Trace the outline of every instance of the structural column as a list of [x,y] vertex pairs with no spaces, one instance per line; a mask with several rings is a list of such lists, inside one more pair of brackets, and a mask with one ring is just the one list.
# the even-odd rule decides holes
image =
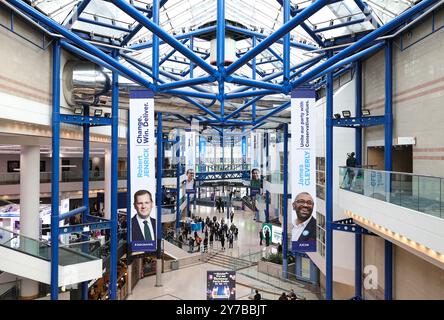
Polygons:
[[331,225],[333,221],[333,125],[332,121],[333,113],[333,75],[330,71],[327,75],[326,111],[326,300],[333,300],[333,230]]
[[[355,299],[361,299],[362,291],[362,234],[358,232],[355,235]],[[355,65],[355,73],[356,77],[355,84],[356,85],[355,90],[355,112],[357,118],[362,116],[362,66],[361,61],[357,61]],[[355,130],[355,148],[356,158],[358,165],[362,165],[362,128],[358,126]]]
[[[385,123],[384,127],[385,131],[384,166],[385,171],[392,171],[392,153],[393,134],[392,130],[393,122],[392,106],[393,108],[392,91],[392,41],[387,40],[385,48]],[[384,241],[385,251],[385,257],[384,261],[385,265],[385,293],[384,291],[385,300],[392,300],[392,295],[393,287],[392,289],[393,277],[393,247],[391,242],[387,240]],[[386,197],[390,195],[391,187],[391,182],[390,175],[387,175],[385,180],[386,182]],[[389,199],[385,198],[388,202]]]
[[[39,208],[40,194],[40,146],[21,146],[20,167],[20,235],[37,240],[36,242],[26,241],[20,241],[21,249],[28,253],[38,255],[39,247],[38,243],[40,226]],[[28,279],[21,279],[21,290],[20,294],[22,299],[32,299],[37,297],[38,293],[38,282]]]
[[105,175],[104,184],[104,218],[108,220],[112,219],[111,218],[111,181],[112,173],[111,166],[112,168],[111,161],[112,157],[111,146],[109,146],[105,148],[105,160],[104,177]]

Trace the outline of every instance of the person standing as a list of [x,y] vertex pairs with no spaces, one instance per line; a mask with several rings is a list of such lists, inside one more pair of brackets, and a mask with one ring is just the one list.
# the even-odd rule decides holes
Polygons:
[[260,246],[262,246],[263,237],[263,233],[261,229],[259,232],[260,242]]
[[232,208],[230,215],[230,219],[231,223],[233,223],[234,215],[234,211]]
[[258,289],[256,289],[255,292],[256,294],[254,296],[254,300],[261,300],[261,293],[260,295]]
[[265,236],[266,246],[269,246],[270,244],[270,233],[268,229],[265,231]]
[[224,243],[225,245],[225,238],[223,230],[221,230],[220,233],[219,237],[220,239],[222,250],[225,250]]

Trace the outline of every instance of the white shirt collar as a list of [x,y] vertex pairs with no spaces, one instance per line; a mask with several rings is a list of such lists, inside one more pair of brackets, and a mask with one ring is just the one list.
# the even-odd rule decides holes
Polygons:
[[[144,221],[145,221],[149,222],[147,224],[150,230],[152,236],[153,238],[155,234],[153,229],[150,217],[149,215],[146,219],[143,219],[136,213],[138,224],[139,222],[140,230],[141,230],[143,235],[144,235]],[[153,240],[155,240],[154,238]]]

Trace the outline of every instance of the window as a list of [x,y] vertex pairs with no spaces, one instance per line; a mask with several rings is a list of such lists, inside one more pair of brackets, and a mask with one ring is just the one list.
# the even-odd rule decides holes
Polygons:
[[317,242],[317,250],[319,254],[323,257],[325,257],[325,239],[326,233],[325,228],[326,230],[325,223],[325,216],[317,212],[316,214],[317,224],[316,228]]
[[316,193],[317,197],[323,200],[325,200],[325,157],[316,157]]

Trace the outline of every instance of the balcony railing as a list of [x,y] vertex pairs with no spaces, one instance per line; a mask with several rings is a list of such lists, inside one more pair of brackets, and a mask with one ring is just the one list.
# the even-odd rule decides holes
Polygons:
[[416,175],[408,173],[392,172],[359,168],[340,167],[339,172],[340,178],[339,183],[339,187],[343,189],[370,197],[414,210],[440,218],[444,218],[444,178],[420,175]]

